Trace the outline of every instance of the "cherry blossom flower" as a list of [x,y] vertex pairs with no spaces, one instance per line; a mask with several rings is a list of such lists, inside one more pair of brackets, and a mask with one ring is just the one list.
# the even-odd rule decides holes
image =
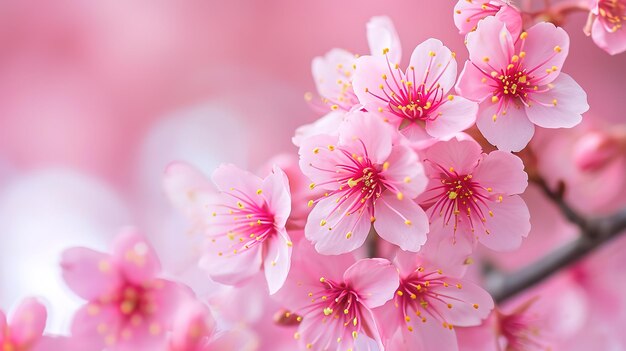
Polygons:
[[464,35],[477,29],[478,22],[487,17],[492,16],[505,23],[507,27],[514,37],[520,35],[522,28],[522,19],[519,10],[510,4],[510,1],[498,0],[459,0],[455,6],[454,11],[454,22],[460,33]]
[[485,155],[478,143],[470,139],[461,140],[454,138],[449,141],[438,142],[426,150],[424,158],[427,174],[430,180],[426,190],[419,198],[421,204],[425,205],[431,222],[431,235],[469,242],[479,241],[484,245],[494,250],[511,250],[517,248],[530,230],[529,213],[527,206],[518,194],[523,193],[528,183],[523,163],[518,157],[507,152],[497,150]]
[[585,33],[592,36],[593,41],[601,48],[612,55],[618,54],[626,51],[626,31],[623,27],[624,22],[626,22],[626,0],[592,0],[588,22],[585,28]]
[[412,141],[419,141],[433,137],[438,138],[446,138],[468,128],[474,124],[477,111],[477,104],[464,98],[447,94],[455,84],[457,72],[457,64],[453,53],[438,40],[430,38],[416,47],[411,56],[409,66],[405,71],[401,70],[397,61],[384,49],[385,56],[363,56],[358,59],[353,83],[356,96],[366,109],[379,112]]
[[88,301],[74,316],[71,328],[73,336],[90,342],[94,348],[105,346],[117,350],[153,349],[162,345],[169,330],[174,313],[181,302],[189,298],[189,290],[176,283],[156,277],[160,270],[160,263],[153,249],[143,236],[131,228],[120,234],[114,241],[112,254],[107,254],[80,247],[66,250],[63,254],[61,265],[65,282],[77,295]]
[[249,279],[263,268],[271,295],[282,286],[289,270],[291,258],[292,242],[285,228],[291,209],[291,202],[288,178],[278,166],[264,179],[242,170],[233,165],[223,165],[215,170],[211,178],[220,193],[214,202],[208,205],[210,214],[206,232],[210,239],[205,247],[206,253],[200,260],[200,266],[206,270],[212,279],[223,284],[236,285]]
[[46,323],[47,315],[46,308],[39,302],[35,299],[30,298],[22,301],[8,321],[6,316],[2,310],[0,310],[0,350],[7,351],[23,351],[46,350],[42,344],[42,336]]
[[588,110],[586,94],[578,84],[569,76],[560,72],[569,49],[569,37],[565,31],[549,23],[539,23],[514,38],[505,25],[494,17],[489,17],[478,23],[478,30],[467,35],[467,45],[470,56],[459,78],[456,89],[461,96],[480,102],[477,124],[480,131],[490,143],[504,151],[519,151],[527,145],[535,132],[535,125],[545,128],[571,128],[582,121],[582,114]]
[[[358,56],[343,49],[334,48],[322,57],[316,57],[312,62],[312,72],[317,89],[324,103],[330,105],[331,109],[349,111],[359,103],[352,86],[352,82],[356,67],[356,60]],[[392,21],[387,16],[372,17],[367,24],[367,39],[372,55],[381,55],[384,47],[395,58],[399,59],[401,52],[400,42]],[[313,96],[307,95],[306,99],[311,100]]]
[[394,141],[395,135],[393,129],[379,117],[366,112],[352,112],[350,118],[340,126],[338,136],[318,135],[304,140],[300,148],[300,166],[304,174],[313,181],[309,187],[325,189],[327,193],[315,200],[310,200],[309,204],[315,206],[309,215],[305,229],[305,236],[314,243],[318,252],[325,254],[339,254],[354,250],[363,244],[372,225],[382,238],[406,250],[417,251],[426,240],[428,225],[424,211],[412,200],[423,191],[426,181],[421,164],[416,153],[398,139]]
[[395,346],[390,348],[395,351],[407,350],[458,350],[455,327],[477,326],[489,315],[494,306],[491,296],[476,284],[458,277],[465,270],[453,266],[457,263],[449,256],[438,256],[436,261],[421,254],[398,252],[394,261],[400,273],[400,283],[394,298],[377,311],[377,315],[385,322],[382,326],[387,342]]
[[352,351],[377,350],[373,346],[378,345],[383,351],[378,324],[371,309],[381,306],[391,299],[399,283],[397,270],[389,261],[381,258],[363,259],[355,262],[354,257],[349,254],[329,257],[317,254],[308,243],[302,242],[298,247],[299,251],[294,260],[294,265],[284,289],[279,292],[281,300],[289,310],[296,314],[299,322],[298,330],[294,335],[303,349]]

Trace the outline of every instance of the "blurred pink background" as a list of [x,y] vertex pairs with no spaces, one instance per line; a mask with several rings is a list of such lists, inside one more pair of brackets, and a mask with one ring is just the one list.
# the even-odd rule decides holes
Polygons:
[[[390,15],[401,37],[406,60],[417,43],[434,36],[457,52],[460,63],[467,55],[462,39],[452,21],[453,0],[371,1],[204,1],[25,1],[0,1],[0,219],[0,307],[11,306],[23,296],[36,294],[45,298],[51,309],[50,331],[64,331],[77,301],[67,293],[59,277],[57,262],[63,248],[80,244],[105,249],[110,238],[124,225],[137,225],[149,235],[162,255],[168,273],[195,282],[188,251],[194,246],[185,236],[185,222],[169,207],[160,188],[162,170],[171,160],[187,160],[208,173],[220,162],[231,162],[253,170],[278,151],[296,152],[290,141],[295,128],[318,117],[305,103],[303,93],[315,90],[310,71],[310,60],[336,46],[357,53],[367,53],[365,22],[374,15]],[[584,118],[605,122],[626,122],[623,83],[626,76],[626,55],[610,57],[581,32],[587,15],[577,13],[565,26],[573,42],[564,71],[573,76],[588,92],[591,109]]]

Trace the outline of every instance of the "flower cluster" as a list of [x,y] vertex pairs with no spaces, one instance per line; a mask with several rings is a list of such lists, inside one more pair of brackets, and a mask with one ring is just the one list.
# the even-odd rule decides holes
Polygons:
[[[43,336],[47,309],[35,299],[25,299],[8,320],[0,310],[0,349],[4,351],[60,350],[128,351],[133,350],[184,351],[235,350],[403,351],[522,350],[562,349],[567,332],[555,330],[553,340],[533,328],[549,324],[535,316],[546,311],[564,312],[560,305],[543,306],[536,296],[520,296],[514,303],[498,306],[483,285],[474,261],[497,262],[500,252],[513,255],[531,231],[532,187],[528,193],[530,172],[550,168],[552,161],[529,164],[534,147],[555,147],[549,133],[527,147],[535,135],[577,126],[588,109],[586,93],[573,78],[562,72],[570,44],[567,32],[549,22],[528,23],[521,10],[501,0],[460,0],[454,10],[454,21],[465,40],[468,54],[461,71],[457,73],[457,55],[438,39],[428,39],[416,46],[403,66],[399,35],[388,17],[374,17],[366,25],[370,54],[356,55],[339,48],[313,60],[312,71],[319,98],[307,94],[311,106],[326,113],[318,121],[298,128],[292,140],[299,152],[277,156],[254,173],[223,163],[208,177],[188,163],[172,162],[164,172],[163,187],[170,201],[191,223],[191,232],[202,235],[193,259],[206,275],[210,293],[201,292],[163,274],[159,257],[147,238],[134,229],[122,230],[108,253],[73,247],[63,253],[60,265],[64,282],[85,303],[73,316],[70,337]],[[623,170],[626,133],[597,130],[575,143],[574,165],[579,173],[600,172],[613,165]],[[590,18],[594,40],[610,51],[622,51],[626,5],[623,0],[596,0]],[[544,288],[557,290],[578,280],[593,279],[593,264],[581,264],[573,274]],[[584,189],[584,178],[569,178],[570,183]],[[581,298],[575,293],[563,297],[564,303]],[[579,293],[602,297],[597,290]],[[263,333],[268,340],[256,339]]]

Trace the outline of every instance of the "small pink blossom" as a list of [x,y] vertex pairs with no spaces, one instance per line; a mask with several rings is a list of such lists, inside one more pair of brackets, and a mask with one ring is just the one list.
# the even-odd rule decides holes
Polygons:
[[381,237],[405,250],[417,251],[426,240],[428,225],[424,211],[412,200],[423,191],[426,181],[422,165],[414,151],[401,143],[401,139],[395,140],[395,131],[379,117],[366,112],[352,112],[350,118],[340,126],[338,136],[320,135],[303,140],[300,149],[300,166],[304,174],[314,182],[309,187],[325,189],[326,193],[321,197],[308,203],[315,206],[309,215],[305,230],[305,237],[313,242],[318,252],[325,254],[338,254],[355,250],[363,244],[372,225]]
[[[358,55],[353,54],[343,49],[333,49],[324,56],[314,58],[312,65],[312,72],[318,92],[325,104],[329,104],[333,110],[342,109],[340,110],[349,111],[359,103],[352,86],[352,82],[356,67],[356,62]],[[370,50],[372,55],[381,55],[385,47],[387,51],[391,50],[390,55],[399,60],[401,53],[401,48],[399,38],[392,22],[388,17],[381,16],[371,18],[367,25],[367,37]]]
[[397,269],[388,261],[380,258],[364,259],[355,262],[351,254],[327,257],[317,254],[306,242],[302,242],[287,283],[281,292],[281,300],[289,310],[302,317],[298,329],[294,335],[303,349],[346,351],[350,349],[354,351],[370,350],[369,345],[376,344],[383,350],[380,335],[379,326],[371,309],[384,305],[392,297],[399,284]]
[[222,165],[212,174],[212,180],[219,192],[214,200],[208,205],[209,215],[206,232],[209,238],[206,247],[207,253],[200,259],[200,266],[205,269],[213,280],[224,284],[237,285],[249,279],[263,268],[271,295],[282,286],[289,270],[291,258],[292,242],[285,228],[291,209],[291,200],[288,178],[278,166],[264,179],[242,170],[233,165]]
[[46,309],[41,303],[34,299],[30,298],[22,301],[8,321],[4,312],[0,309],[0,350],[5,351],[30,351],[39,350],[44,351],[41,344],[43,332],[46,324],[47,314]]
[[511,250],[520,246],[522,239],[530,232],[529,212],[526,205],[519,195],[526,189],[528,176],[524,171],[524,165],[518,157],[506,152],[497,150],[485,155],[479,144],[471,139],[461,140],[454,138],[449,141],[439,142],[426,150],[424,158],[427,174],[430,180],[426,190],[419,198],[421,204],[426,206],[431,223],[431,234],[436,237],[460,239],[465,242],[479,242],[494,250]]
[[585,33],[592,36],[593,41],[601,48],[612,55],[618,54],[626,51],[626,30],[623,25],[626,21],[626,0],[592,0],[591,10],[589,16],[588,22],[585,28]]
[[385,322],[382,326],[387,342],[395,346],[388,348],[394,351],[427,350],[458,351],[455,328],[479,325],[490,313],[494,306],[491,295],[477,285],[458,276],[459,270],[453,263],[450,256],[440,256],[436,258],[441,261],[448,261],[441,264],[420,254],[399,252],[394,261],[400,273],[400,284],[393,299],[378,310],[377,315]]
[[570,128],[580,123],[582,119],[582,114],[588,110],[586,93],[571,77],[561,72],[569,47],[569,37],[565,31],[549,23],[539,23],[517,37],[512,35],[503,22],[493,17],[488,17],[480,22],[476,31],[468,34],[467,42],[470,58],[465,64],[456,87],[458,93],[462,96],[480,102],[477,125],[481,132],[490,143],[505,151],[519,151],[527,145],[534,133],[535,125],[545,128]]
[[438,40],[429,39],[416,47],[411,56],[409,67],[404,71],[399,68],[399,58],[394,59],[385,48],[385,56],[363,56],[358,59],[353,83],[356,96],[366,109],[379,112],[406,136],[413,141],[419,141],[433,137],[438,138],[446,138],[468,128],[474,124],[478,108],[477,104],[464,98],[447,94],[456,82],[457,64],[453,53]]
[[510,4],[510,1],[502,0],[458,0],[454,10],[454,21],[456,26],[459,30],[460,34],[466,34],[476,30],[478,22],[487,17],[492,16],[505,23],[507,27],[513,36],[517,36],[521,33],[522,27],[522,19],[519,10]]
[[176,283],[156,277],[160,270],[160,263],[154,251],[145,238],[134,230],[130,229],[125,231],[115,239],[112,254],[102,253],[85,248],[72,248],[65,251],[62,258],[63,277],[67,285],[79,296],[88,301],[75,315],[71,327],[73,336],[91,343],[94,348],[104,346],[118,350],[129,350],[148,349],[161,346],[170,327],[174,313],[181,302],[188,298],[189,291]]

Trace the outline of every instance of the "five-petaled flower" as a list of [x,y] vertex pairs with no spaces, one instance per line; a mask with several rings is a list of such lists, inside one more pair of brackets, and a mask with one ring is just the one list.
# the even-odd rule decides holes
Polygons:
[[424,211],[412,200],[422,192],[426,183],[423,168],[416,153],[402,142],[391,126],[369,112],[353,112],[346,122],[341,124],[338,135],[317,135],[303,140],[300,149],[300,168],[313,182],[309,187],[325,189],[325,195],[315,200],[310,200],[309,204],[315,206],[309,215],[305,229],[305,236],[314,243],[318,252],[325,254],[338,254],[351,251],[361,246],[365,240],[372,225],[381,237],[405,250],[417,251],[426,240],[428,224]]
[[467,98],[481,102],[476,125],[488,141],[502,150],[511,151],[519,151],[527,145],[534,133],[535,125],[546,128],[568,128],[576,125],[582,121],[582,114],[588,110],[586,94],[578,84],[569,76],[560,72],[569,49],[569,37],[565,31],[549,23],[539,23],[517,37],[513,36],[504,24],[494,17],[488,17],[480,22],[476,31],[468,34],[467,45],[470,56],[459,78],[456,88],[458,93]]
[[623,25],[626,21],[626,0],[592,0],[591,9],[588,20],[584,30],[587,35],[591,35],[596,44],[610,54],[613,55],[626,51],[626,30]]

